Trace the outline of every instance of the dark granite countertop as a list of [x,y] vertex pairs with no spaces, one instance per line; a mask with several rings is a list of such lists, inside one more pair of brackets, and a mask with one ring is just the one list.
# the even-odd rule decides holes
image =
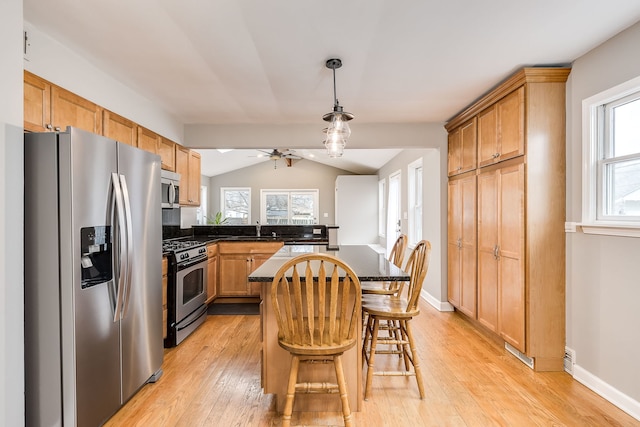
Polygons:
[[326,246],[316,245],[294,245],[292,246],[285,246],[251,274],[248,279],[251,282],[272,282],[276,272],[284,262],[292,257],[306,253],[324,253],[336,256],[351,267],[361,281],[409,280],[408,274],[388,261],[384,254],[379,253],[367,245],[341,245],[335,250],[329,250]]

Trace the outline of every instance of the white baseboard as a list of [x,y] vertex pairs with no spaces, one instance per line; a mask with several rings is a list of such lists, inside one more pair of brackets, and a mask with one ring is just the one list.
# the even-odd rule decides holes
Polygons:
[[421,298],[441,312],[447,312],[454,311],[454,307],[448,302],[443,302],[434,297],[423,289],[421,292]]
[[640,420],[640,402],[633,399],[587,371],[576,364],[573,365],[573,378],[598,394],[636,419]]

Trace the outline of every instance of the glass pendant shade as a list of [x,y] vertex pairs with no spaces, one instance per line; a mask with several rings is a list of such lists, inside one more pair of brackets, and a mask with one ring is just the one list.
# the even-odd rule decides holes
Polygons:
[[329,59],[326,63],[327,68],[333,69],[334,97],[334,104],[333,111],[324,115],[322,119],[330,123],[328,127],[324,129],[326,136],[324,143],[327,150],[328,155],[333,158],[342,157],[346,143],[351,134],[350,128],[347,122],[354,118],[353,114],[344,112],[342,106],[340,106],[336,95],[335,69],[341,67],[342,63],[340,59]]

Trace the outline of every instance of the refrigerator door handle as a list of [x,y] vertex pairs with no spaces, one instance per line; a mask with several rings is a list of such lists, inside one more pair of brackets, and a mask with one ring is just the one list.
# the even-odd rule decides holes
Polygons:
[[126,260],[125,285],[123,298],[122,313],[121,318],[125,317],[128,311],[132,282],[132,277],[133,255],[134,251],[133,246],[133,240],[132,219],[131,206],[128,189],[125,176],[121,174],[120,177],[120,182],[122,190],[122,195],[124,203],[124,212],[126,224]]
[[124,265],[124,271],[128,270],[126,254],[126,227],[122,192],[119,177],[117,173],[112,173],[112,180],[113,190],[115,197],[115,219],[114,224],[120,235],[118,241],[118,253],[116,270],[119,276],[113,280],[117,283],[116,302],[114,313],[114,322],[118,322],[121,317],[122,306],[123,302],[123,294],[125,283],[125,276],[123,273],[123,263]]

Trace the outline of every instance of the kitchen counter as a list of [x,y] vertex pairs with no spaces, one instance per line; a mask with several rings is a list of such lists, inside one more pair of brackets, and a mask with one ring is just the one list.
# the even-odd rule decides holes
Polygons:
[[[287,382],[291,358],[290,354],[278,345],[278,327],[271,301],[271,284],[276,273],[281,266],[293,257],[307,253],[323,253],[336,256],[352,268],[361,281],[398,280],[409,280],[409,275],[394,265],[368,245],[340,245],[337,250],[328,250],[326,246],[314,245],[298,245],[296,246],[285,246],[249,275],[248,281],[261,283],[262,347],[262,381],[264,393],[275,393],[278,411],[282,412],[286,394]],[[352,411],[360,411],[362,406],[362,363],[360,342],[361,328],[356,328],[357,344],[343,354],[343,364],[348,390],[349,400]],[[294,411],[341,411],[340,400],[336,396],[312,395],[296,394]],[[312,379],[313,382],[335,382],[335,372],[330,364],[318,363],[305,365],[301,370],[299,378]]]
[[271,282],[277,271],[286,259],[306,253],[322,253],[335,256],[350,266],[356,273],[361,281],[376,281],[409,280],[409,275],[398,267],[388,261],[384,254],[379,253],[367,245],[340,245],[337,250],[331,250],[322,245],[301,244],[301,245],[285,246],[249,276],[249,281],[258,282]]

